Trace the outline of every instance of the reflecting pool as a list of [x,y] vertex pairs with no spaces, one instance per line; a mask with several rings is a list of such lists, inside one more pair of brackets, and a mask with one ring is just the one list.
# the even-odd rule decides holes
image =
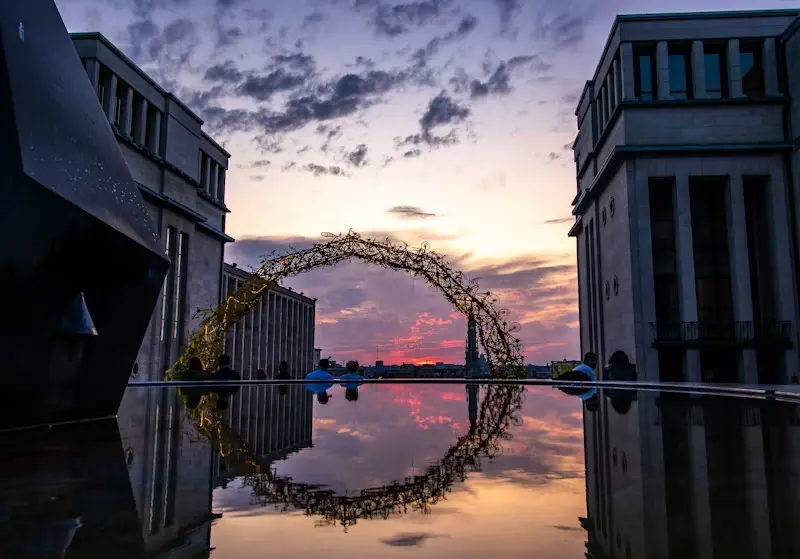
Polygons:
[[129,387],[117,419],[3,434],[3,459],[0,463],[0,557],[492,557],[798,557],[800,535],[794,526],[800,503],[800,424],[795,403],[740,398],[613,390],[570,394],[552,387],[399,384],[328,388],[327,401],[300,385],[240,386],[234,394],[212,394],[192,403],[192,389]]

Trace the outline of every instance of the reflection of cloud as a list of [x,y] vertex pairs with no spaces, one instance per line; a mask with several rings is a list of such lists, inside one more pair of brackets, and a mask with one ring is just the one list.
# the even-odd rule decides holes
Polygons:
[[381,539],[380,541],[385,544],[390,546],[405,547],[421,547],[427,539],[446,537],[440,535],[425,533],[401,533],[388,538]]

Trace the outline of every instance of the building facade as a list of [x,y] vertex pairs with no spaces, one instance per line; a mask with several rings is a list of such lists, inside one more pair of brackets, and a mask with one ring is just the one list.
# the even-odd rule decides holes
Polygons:
[[[249,314],[229,328],[226,337],[224,350],[231,358],[233,368],[240,372],[242,379],[255,379],[258,370],[263,368],[268,378],[276,378],[280,361],[286,361],[291,379],[304,378],[314,367],[315,299],[279,286],[266,292]],[[226,262],[223,273],[223,299],[232,294],[251,277],[250,273]]]
[[147,205],[172,265],[166,280],[161,300],[154,311],[149,328],[142,345],[134,372],[137,380],[160,380],[164,372],[177,358],[195,324],[195,312],[200,309],[216,307],[219,303],[224,247],[225,243],[234,241],[225,232],[226,215],[229,211],[225,205],[226,176],[230,155],[202,130],[203,121],[170,93],[165,91],[100,33],[75,33],[72,39],[119,143],[120,149]]
[[794,10],[618,16],[593,78],[586,84],[576,110],[579,132],[573,146],[577,172],[577,192],[572,204],[576,220],[569,233],[577,239],[582,352],[595,351],[604,364],[614,351],[624,351],[637,366],[640,379],[649,381],[788,382],[798,374],[796,173],[797,143],[792,132],[798,109],[791,95],[800,85],[788,68],[800,64],[800,52],[791,31],[799,12]]

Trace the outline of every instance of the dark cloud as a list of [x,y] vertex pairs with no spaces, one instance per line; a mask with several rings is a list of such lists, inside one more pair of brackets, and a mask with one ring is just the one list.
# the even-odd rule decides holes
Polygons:
[[275,93],[294,90],[304,85],[308,79],[308,75],[292,73],[282,68],[279,68],[264,76],[252,75],[248,76],[237,88],[237,92],[241,95],[250,97],[258,101],[269,101]]
[[403,153],[403,157],[406,158],[412,158],[419,157],[421,154],[421,150],[416,148],[415,149],[407,150],[407,151]]
[[243,30],[237,26],[225,27],[221,25],[218,25],[216,30],[217,36],[217,48],[224,48],[232,46],[238,42],[239,40],[243,38],[244,34]]
[[346,158],[349,164],[355,167],[361,167],[366,166],[367,162],[366,158],[368,150],[367,146],[364,144],[360,144],[351,152],[346,155]]
[[570,223],[575,221],[575,217],[571,215],[563,217],[551,219],[544,221],[544,224],[548,224],[552,225],[555,224],[559,224]]
[[548,158],[552,161],[553,161],[557,160],[561,158],[561,154],[555,153],[556,152],[551,152],[548,154]]
[[236,66],[233,60],[228,60],[208,67],[204,75],[204,79],[208,81],[219,82],[230,84],[238,84],[243,78],[243,74]]
[[553,525],[552,528],[562,531],[569,531],[582,532],[585,530],[584,529],[578,526]]
[[178,85],[174,79],[175,74],[182,68],[186,66],[200,42],[195,24],[191,20],[184,18],[177,18],[161,28],[150,18],[141,18],[127,26],[122,38],[126,45],[124,49],[134,61],[141,65],[153,63],[155,67],[149,72],[153,78],[163,86],[169,89],[179,89]]
[[554,46],[562,48],[573,47],[581,43],[584,39],[587,21],[584,17],[570,13],[564,12],[547,21],[540,17],[535,27],[534,37],[552,42]]
[[250,175],[250,179],[255,181],[259,181],[259,182],[264,180],[264,176],[262,175]]
[[322,22],[325,18],[324,14],[320,12],[314,12],[305,16],[303,21],[302,28],[305,29],[312,27]]
[[386,212],[395,216],[401,219],[408,219],[423,220],[437,217],[437,214],[423,211],[422,209],[416,206],[400,205],[402,206],[395,206],[387,210]]
[[301,155],[306,153],[310,151],[311,150],[311,146],[309,145],[305,145],[296,151],[296,155]]
[[456,28],[445,35],[441,37],[435,37],[428,42],[425,47],[416,50],[412,56],[412,60],[415,66],[419,68],[428,65],[432,57],[436,55],[443,46],[461,39],[467,36],[477,27],[478,21],[474,16],[467,14],[461,20]]
[[348,176],[346,172],[339,166],[325,166],[314,163],[309,163],[302,167],[303,170],[311,173],[315,176],[329,175],[338,176]]
[[521,5],[519,0],[494,0],[494,3],[497,8],[500,22],[500,30],[501,34],[513,34],[512,23],[514,16],[518,14],[521,9]]
[[377,34],[392,38],[405,34],[417,28],[439,20],[446,14],[448,7],[452,4],[452,0],[421,0],[397,4],[392,4],[379,0],[355,0],[352,7],[358,12],[365,13],[370,19],[370,23]]
[[490,76],[484,81],[474,79],[469,82],[469,78],[463,70],[457,73],[451,81],[459,92],[468,88],[472,99],[483,98],[492,95],[502,95],[510,93],[513,89],[511,83],[512,74],[518,69],[527,69],[539,75],[553,67],[538,55],[523,55],[513,57],[505,61],[499,62],[495,68],[491,70],[491,61],[484,62],[484,69]]
[[433,128],[444,125],[456,124],[466,119],[470,114],[470,109],[459,105],[443,90],[442,92],[431,100],[425,112],[420,120],[420,125],[423,132],[428,134]]
[[257,160],[251,163],[251,166],[255,168],[265,168],[270,166],[272,161],[264,159],[260,159],[262,160]]

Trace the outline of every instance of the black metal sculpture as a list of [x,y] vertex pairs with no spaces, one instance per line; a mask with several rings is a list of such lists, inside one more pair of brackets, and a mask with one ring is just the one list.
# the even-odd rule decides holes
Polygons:
[[0,240],[0,356],[2,383],[0,390],[0,428],[37,423],[112,415],[116,413],[168,267],[155,229],[86,72],[52,0],[0,3]]

